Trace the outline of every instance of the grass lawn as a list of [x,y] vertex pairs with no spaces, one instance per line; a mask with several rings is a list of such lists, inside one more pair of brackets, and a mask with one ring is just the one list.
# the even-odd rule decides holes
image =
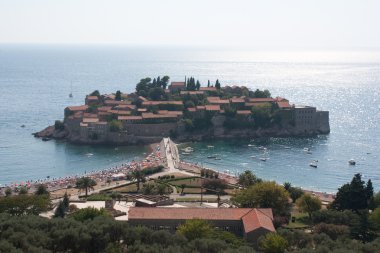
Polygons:
[[196,177],[192,178],[178,180],[174,180],[168,181],[168,183],[177,186],[182,186],[180,185],[184,184],[188,186],[201,187],[202,180],[199,178]]
[[289,224],[286,226],[284,227],[289,228],[306,228],[311,226],[311,222],[310,222],[308,214],[304,213],[292,213],[292,217],[295,217],[297,221],[293,222],[290,220]]

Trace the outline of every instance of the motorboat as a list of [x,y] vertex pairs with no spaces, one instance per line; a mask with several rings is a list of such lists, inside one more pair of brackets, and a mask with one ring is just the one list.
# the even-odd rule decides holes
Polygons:
[[255,145],[251,144],[248,144],[248,147],[253,147]]
[[212,145],[207,145],[207,148],[214,148],[214,146]]
[[309,148],[306,147],[302,150],[306,152],[311,150],[310,149],[310,148]]
[[209,159],[214,159],[218,157],[215,155],[211,155],[206,157]]
[[256,158],[256,156],[252,155],[251,158]]
[[318,160],[314,160],[310,162],[309,166],[315,168],[319,167],[318,166]]
[[353,159],[351,159],[347,162],[351,165],[356,165],[356,161]]
[[216,157],[213,159],[217,160],[221,160],[221,158],[220,157]]
[[266,162],[268,158],[262,157],[261,156],[260,160],[265,162],[265,160]]
[[258,149],[261,150],[266,150],[266,148],[262,146],[259,146]]

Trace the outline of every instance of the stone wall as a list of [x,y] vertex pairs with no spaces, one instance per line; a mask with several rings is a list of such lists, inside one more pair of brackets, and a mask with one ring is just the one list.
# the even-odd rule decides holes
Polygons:
[[124,128],[128,135],[143,136],[153,136],[166,137],[170,136],[170,132],[173,131],[177,131],[178,124],[175,121],[174,123],[170,123],[150,124],[124,124]]

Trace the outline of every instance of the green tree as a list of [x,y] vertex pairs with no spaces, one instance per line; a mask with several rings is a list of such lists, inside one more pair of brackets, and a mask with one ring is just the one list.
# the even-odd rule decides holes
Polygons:
[[56,209],[54,213],[54,217],[57,218],[64,218],[66,214],[67,208],[66,208],[64,203],[62,202],[64,201],[59,201],[59,202]]
[[184,236],[189,240],[192,240],[200,238],[210,238],[213,234],[213,229],[210,224],[203,220],[197,219],[192,219],[187,221],[178,227],[178,232]]
[[215,84],[215,88],[219,90],[220,88],[221,90],[221,85],[218,79],[217,79]]
[[297,199],[296,204],[298,208],[301,212],[305,212],[308,213],[310,221],[312,218],[312,213],[321,209],[322,204],[319,198],[317,197],[315,197],[309,194],[304,194],[304,195]]
[[70,205],[69,198],[67,192],[64,193],[66,194],[64,194],[62,202],[64,207],[65,207],[66,211],[69,207],[69,203]]
[[91,94],[90,92],[90,96],[100,96],[100,92],[97,90],[93,91]]
[[89,190],[93,190],[95,185],[97,184],[96,181],[88,177],[84,177],[77,179],[76,184],[76,188],[78,188],[80,193],[83,190],[85,190],[85,194],[86,198],[88,196],[88,192]]
[[164,95],[165,95],[165,90],[164,92],[163,88],[159,87],[156,87],[149,89],[148,93],[148,97],[152,100],[157,101],[157,100],[161,100]]
[[288,246],[288,242],[286,239],[279,235],[275,233],[269,233],[265,235],[265,237],[261,240],[259,242],[259,247],[263,252],[268,253],[284,253]]
[[140,191],[140,182],[144,182],[145,180],[145,175],[143,171],[139,169],[135,169],[137,170],[132,171],[131,175],[134,180],[136,180],[137,190],[138,191]]
[[169,82],[170,78],[169,76],[165,76],[161,79],[161,83],[163,84],[161,84],[163,89],[166,89]]
[[303,194],[304,196],[304,192],[301,188],[297,187],[290,187],[288,191],[291,198],[293,202],[294,203],[295,203],[297,199],[301,197]]
[[47,189],[46,185],[42,184],[39,184],[37,187],[36,192],[35,190],[35,195],[50,195],[49,191]]
[[377,208],[370,214],[369,219],[370,226],[375,230],[379,231],[380,233],[380,207]]
[[374,206],[375,208],[380,207],[380,191],[376,193],[374,197]]
[[241,207],[250,208],[256,207],[259,208],[272,208],[273,212],[275,216],[287,215],[289,211],[289,203],[288,205],[289,196],[288,192],[282,186],[278,185],[274,182],[260,182],[241,191],[237,193],[235,197],[232,198],[232,201],[237,205]]
[[259,178],[255,175],[249,170],[247,170],[240,174],[239,173],[238,184],[239,184],[245,188],[246,188],[257,183],[262,182],[262,179]]
[[115,99],[116,100],[120,101],[121,99],[121,93],[119,89],[117,92],[116,90]]
[[78,221],[92,220],[97,217],[101,216],[106,217],[111,217],[111,216],[107,210],[103,208],[99,209],[97,209],[93,207],[86,207],[88,208],[84,208],[77,211],[72,214],[71,217]]
[[24,195],[19,195],[9,196],[5,198],[0,198],[0,213],[7,213],[13,216],[30,215],[37,215],[42,212],[47,211],[50,207],[50,199],[45,195],[40,196],[34,195],[28,195],[22,194]]
[[152,184],[146,183],[145,185],[144,183],[142,188],[143,194],[148,195],[154,194],[154,187],[156,187]]
[[199,81],[200,80],[197,80],[196,85],[196,90],[199,90],[201,86],[201,85]]
[[109,124],[110,131],[113,132],[118,132],[122,129],[122,125],[121,121],[117,120],[112,120]]
[[[373,198],[369,193],[371,189],[367,189],[367,186],[372,187],[370,181],[366,184],[361,178],[361,174],[357,173],[359,174],[355,174],[351,182],[346,184],[339,188],[335,198],[330,207],[337,210],[347,210],[345,209],[356,211],[368,208],[370,203]],[[373,187],[372,189],[372,193],[373,195]]]

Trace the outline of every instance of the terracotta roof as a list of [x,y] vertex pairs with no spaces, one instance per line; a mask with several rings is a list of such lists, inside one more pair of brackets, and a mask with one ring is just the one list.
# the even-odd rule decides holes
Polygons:
[[249,102],[253,103],[260,102],[273,102],[276,100],[272,98],[249,98],[249,100],[248,98]]
[[148,119],[165,118],[177,118],[177,115],[169,114],[160,114],[146,113],[142,113],[142,118],[144,119]]
[[240,115],[247,115],[251,114],[251,111],[249,110],[237,110],[236,113]]
[[259,228],[264,228],[270,231],[275,232],[275,229],[273,223],[273,217],[271,209],[255,209],[257,208],[253,209],[242,217],[243,224],[245,233],[248,233],[255,230]]
[[170,86],[174,87],[185,86],[186,86],[185,82],[171,82]]
[[142,117],[140,116],[118,116],[118,120],[142,120]]
[[73,111],[84,111],[88,109],[88,106],[86,105],[81,105],[79,106],[71,106],[67,107],[68,110]]
[[220,106],[218,105],[206,105],[205,108],[207,111],[220,111]]
[[291,108],[291,106],[288,101],[280,101],[282,102],[277,102],[277,104],[279,107],[280,108]]
[[130,115],[131,113],[131,111],[119,110],[109,110],[108,112],[113,114],[122,115]]
[[200,89],[198,90],[205,91],[214,91],[218,90],[214,87],[200,87]]
[[278,96],[279,97],[274,98],[277,99],[275,100],[279,102],[288,101],[287,99],[283,98]]
[[100,99],[96,96],[87,96],[86,99],[89,100],[97,100]]
[[103,107],[98,107],[97,110],[100,111],[104,112],[108,111],[112,109],[112,106],[101,106]]
[[85,123],[94,123],[99,121],[99,119],[97,118],[83,118],[82,122]]
[[148,110],[145,108],[138,108],[137,111],[140,112],[145,112]]
[[127,109],[134,110],[136,109],[136,105],[126,104],[122,104],[124,105],[118,105],[114,108],[117,109]]
[[230,99],[231,103],[244,103],[245,102],[244,98],[232,98]]
[[155,105],[166,104],[177,105],[181,105],[184,103],[181,101],[145,101],[141,104],[144,105],[148,106],[151,105]]
[[190,95],[200,95],[204,94],[204,91],[181,91],[180,94],[183,95],[189,94]]
[[181,115],[183,114],[182,111],[176,111],[162,110],[158,110],[158,114],[164,115],[168,114],[173,115]]
[[83,116],[85,118],[97,118],[97,114],[93,113],[84,113]]
[[206,98],[208,99],[207,100],[210,102],[211,101],[215,101],[220,100],[220,97],[214,96],[210,96]]
[[228,104],[231,102],[227,99],[223,100],[214,100],[208,101],[212,104]]
[[190,112],[194,112],[198,110],[195,108],[188,108],[187,110]]
[[216,220],[233,220],[237,221],[241,220],[243,224],[245,232],[247,233],[261,227],[271,231],[275,231],[272,221],[273,221],[273,216],[271,210],[264,209],[248,208],[181,208],[147,207],[149,208],[141,207],[130,207],[128,214],[128,219],[133,220],[137,219],[144,220],[186,220],[193,219]]
[[149,100],[144,97],[140,96],[138,98],[143,101],[147,101]]
[[118,105],[127,104],[127,103],[126,101],[112,100],[106,100],[104,101],[105,105]]

